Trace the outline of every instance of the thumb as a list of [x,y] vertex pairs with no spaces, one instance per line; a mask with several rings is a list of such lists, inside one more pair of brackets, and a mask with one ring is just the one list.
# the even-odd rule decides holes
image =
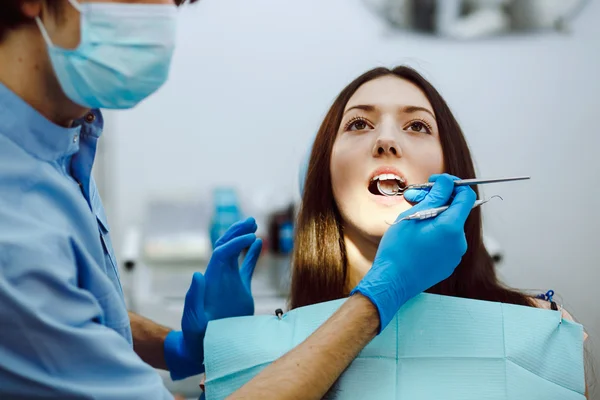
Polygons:
[[[404,191],[403,195],[406,200],[411,203],[418,203],[424,200],[431,190],[431,186],[427,188],[411,189]],[[448,177],[453,180],[458,180],[459,178],[452,175],[446,174],[434,174],[429,177],[429,182],[435,183],[439,179],[443,179]]]
[[433,175],[430,180],[435,183],[434,185],[425,196],[422,201],[400,215],[397,220],[419,211],[428,210],[426,209],[441,207],[446,205],[450,202],[454,189],[454,182],[455,178],[447,174],[440,175]]
[[192,281],[188,290],[186,294],[185,301],[185,308],[194,312],[194,313],[200,310],[204,313],[204,304],[205,290],[206,286],[204,277],[200,272],[195,272],[193,275]]
[[257,239],[252,245],[248,251],[246,255],[240,272],[242,281],[247,290],[251,293],[251,280],[259,257],[261,253],[263,243],[261,239]]
[[190,287],[186,295],[181,324],[186,351],[188,354],[199,355],[203,354],[202,342],[208,325],[208,317],[205,311],[205,277],[200,273],[194,273]]
[[415,204],[421,202],[426,196],[429,192],[429,190],[427,189],[408,189],[403,193],[404,199],[410,203]]

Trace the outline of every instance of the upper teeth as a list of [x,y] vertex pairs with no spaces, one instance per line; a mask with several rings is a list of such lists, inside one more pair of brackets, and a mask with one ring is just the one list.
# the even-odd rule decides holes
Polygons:
[[404,179],[397,175],[393,174],[381,174],[372,178],[373,181],[378,180],[382,181],[387,180],[397,180],[403,183],[405,182]]

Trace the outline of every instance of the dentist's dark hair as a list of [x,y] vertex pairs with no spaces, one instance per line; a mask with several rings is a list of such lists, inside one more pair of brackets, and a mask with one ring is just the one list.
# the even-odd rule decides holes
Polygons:
[[[421,89],[433,107],[439,129],[445,168],[445,172],[463,178],[475,178],[475,170],[467,143],[460,127],[445,101],[433,86],[412,68],[401,66],[393,69],[377,68],[367,72],[349,84],[334,101],[317,134],[310,157],[296,229],[292,268],[290,307],[294,308],[344,297],[349,294],[346,287],[347,261],[343,232],[342,219],[333,195],[330,166],[332,150],[347,102],[358,89],[367,82],[385,76],[393,76],[409,81]],[[481,210],[477,208],[470,213],[465,225],[465,231],[468,249],[461,262],[450,277],[429,289],[429,293],[523,305],[534,306],[533,302],[527,295],[507,287],[500,283],[495,272],[493,260],[483,244]]]
[[[34,20],[25,16],[22,12],[22,7],[26,0],[0,0],[0,44],[8,32],[26,24],[34,24]],[[59,12],[60,6],[64,4],[65,0],[42,0],[51,12]],[[175,4],[181,5],[187,2],[192,3],[196,2],[198,0],[175,0]]]

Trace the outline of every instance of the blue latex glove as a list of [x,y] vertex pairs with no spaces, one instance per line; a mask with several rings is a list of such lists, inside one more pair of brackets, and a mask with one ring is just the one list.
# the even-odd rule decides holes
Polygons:
[[[258,226],[252,217],[235,224],[215,243],[215,250],[205,274],[207,285],[205,297],[205,311],[210,320],[249,315],[254,315],[254,303],[251,291],[251,281],[262,247],[262,239],[256,239],[255,233]],[[238,261],[241,252],[250,246],[240,269]]]
[[475,192],[468,186],[455,187],[453,182],[456,178],[446,174],[433,176],[429,179],[435,184],[421,202],[400,215],[398,219],[418,211],[447,205],[451,201],[450,207],[435,218],[423,220],[407,220],[391,226],[382,238],[372,267],[351,294],[360,293],[370,299],[378,309],[380,320],[380,332],[385,328],[398,311],[408,300],[450,276],[458,265],[467,249],[464,225],[476,199]]
[[[180,331],[171,331],[166,337],[164,347],[165,359],[174,381],[204,372],[203,358],[204,359],[203,343],[208,321],[223,318],[250,315],[254,314],[254,304],[251,292],[251,279],[262,248],[262,241],[255,236],[257,225],[252,217],[231,226],[215,244],[215,248],[204,275],[200,273],[194,273],[191,285],[186,295]],[[249,247],[240,270],[238,260],[243,250]]]
[[423,200],[424,200],[430,190],[430,188],[426,188],[428,189],[412,189],[406,190],[403,194],[404,198],[410,203],[414,204],[419,203]]

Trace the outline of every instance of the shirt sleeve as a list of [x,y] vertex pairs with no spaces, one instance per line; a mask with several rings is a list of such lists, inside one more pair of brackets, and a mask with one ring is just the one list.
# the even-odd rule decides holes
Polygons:
[[55,228],[46,226],[25,215],[12,214],[0,209],[0,398],[123,399],[174,399],[163,384],[159,374],[137,356],[127,341],[113,330],[101,324],[103,313],[97,299],[89,292],[78,287],[77,255],[71,237]]

